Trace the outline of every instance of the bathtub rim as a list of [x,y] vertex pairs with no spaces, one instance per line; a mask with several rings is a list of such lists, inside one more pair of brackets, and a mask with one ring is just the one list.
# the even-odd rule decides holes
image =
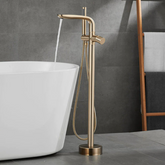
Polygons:
[[3,72],[1,73],[0,71],[0,75],[13,75],[17,74],[15,75],[20,74],[34,74],[39,73],[37,74],[42,73],[52,73],[65,72],[73,70],[75,70],[79,69],[79,65],[71,63],[58,62],[44,61],[0,61],[0,65],[1,63],[5,64],[24,63],[44,63],[42,64],[47,63],[53,64],[56,63],[61,65],[65,65],[72,66],[71,68],[66,68],[62,69],[62,68],[55,70],[50,70],[42,71],[44,70],[38,71],[30,71],[14,72]]

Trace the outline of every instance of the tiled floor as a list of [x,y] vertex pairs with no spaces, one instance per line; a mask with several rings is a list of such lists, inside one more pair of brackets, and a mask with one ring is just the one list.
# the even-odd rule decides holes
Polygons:
[[1,160],[0,165],[110,165],[165,165],[165,130],[156,130],[154,131],[140,132],[130,133],[126,133],[104,134],[99,134],[95,135],[95,143],[99,144],[103,146],[103,155],[99,156],[87,156],[79,155],[77,151],[78,151],[78,146],[84,142],[79,141],[75,136],[67,136],[66,139],[65,145],[62,151],[56,154],[48,156],[35,158],[18,160],[2,161]]

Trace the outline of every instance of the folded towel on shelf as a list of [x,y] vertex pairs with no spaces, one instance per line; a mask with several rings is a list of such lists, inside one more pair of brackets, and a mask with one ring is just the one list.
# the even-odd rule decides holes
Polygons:
[[161,32],[145,32],[144,35],[144,71],[147,72],[165,72],[165,33]]

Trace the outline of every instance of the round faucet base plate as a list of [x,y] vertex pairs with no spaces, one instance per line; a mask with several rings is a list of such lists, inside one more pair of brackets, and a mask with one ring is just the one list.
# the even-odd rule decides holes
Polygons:
[[89,148],[87,144],[83,144],[79,146],[79,153],[83,155],[89,156],[100,155],[102,154],[102,146],[101,145],[95,144],[94,143],[93,148]]

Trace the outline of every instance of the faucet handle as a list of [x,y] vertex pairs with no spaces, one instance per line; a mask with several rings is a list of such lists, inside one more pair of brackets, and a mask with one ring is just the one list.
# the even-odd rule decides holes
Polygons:
[[[102,45],[103,44],[105,43],[105,38],[104,38],[100,36],[95,36],[97,35],[93,36],[92,35],[91,40],[94,42],[96,42]],[[90,40],[89,35],[82,35],[81,39],[84,41],[89,41]]]
[[105,38],[104,38],[100,36],[92,36],[92,38],[91,38],[93,42],[96,42],[102,45],[103,44],[105,43]]

